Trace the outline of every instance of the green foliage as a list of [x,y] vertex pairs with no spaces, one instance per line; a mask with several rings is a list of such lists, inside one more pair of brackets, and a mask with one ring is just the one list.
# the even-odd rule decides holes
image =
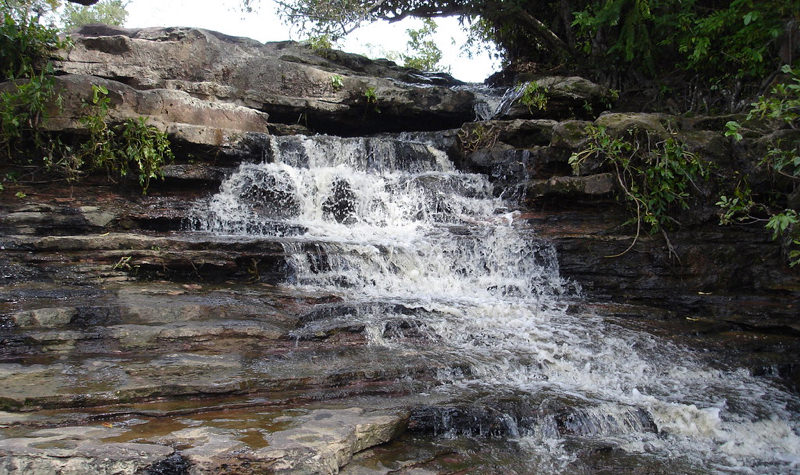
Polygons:
[[[694,76],[707,88],[717,85],[721,90],[731,88],[738,80],[753,81],[764,77],[785,62],[791,62],[791,52],[795,51],[800,4],[797,0],[733,0],[726,2],[711,0],[627,0],[535,2],[522,0],[501,1],[451,0],[277,0],[278,8],[286,22],[301,30],[341,38],[363,24],[377,20],[396,21],[409,17],[430,18],[456,15],[469,31],[468,51],[490,42],[498,46],[500,56],[508,63],[520,60],[551,66],[566,64],[585,66],[612,75],[621,72],[644,73],[651,78],[683,70]],[[248,6],[257,0],[242,0]]]
[[768,118],[781,121],[790,126],[796,123],[800,117],[800,72],[795,70],[790,65],[783,65],[781,71],[788,76],[788,82],[780,83],[773,87],[769,96],[760,96],[756,102],[751,105],[753,106],[748,116],[748,120],[756,117],[762,119]]
[[773,232],[772,239],[777,239],[793,226],[798,223],[798,215],[796,211],[792,209],[785,209],[785,210],[770,217],[765,227]]
[[128,15],[126,8],[129,2],[125,0],[102,0],[96,4],[91,6],[78,6],[68,2],[65,6],[61,17],[63,25],[63,29],[68,31],[87,24],[98,23],[121,26],[125,21]]
[[[788,75],[788,82],[780,83],[773,87],[769,96],[762,96],[752,104],[752,108],[748,115],[748,119],[769,119],[782,123],[791,128],[797,128],[800,124],[800,72],[787,65],[782,66],[782,72]],[[800,180],[800,140],[792,141],[779,141],[771,146],[760,163],[769,167],[781,174],[796,180]]]
[[[775,210],[774,197],[758,203],[749,188],[741,191],[737,187],[735,199],[721,196],[717,204],[722,210],[720,224],[728,224],[734,220],[741,221],[749,220],[756,221],[761,219],[752,216],[752,210],[757,209],[766,214],[767,218],[766,228],[773,232],[772,239],[777,240],[781,238],[788,244],[789,263],[793,266],[800,263],[800,228],[797,210],[789,208]],[[778,84],[772,88],[770,95],[760,97],[753,103],[747,118],[749,120],[770,121],[774,125],[796,129],[800,124],[800,72],[785,64],[781,70],[786,75],[786,81]],[[800,186],[800,139],[778,140],[771,144],[757,165],[790,180],[793,190]],[[744,138],[740,132],[742,127],[738,122],[730,121],[726,125],[725,135],[738,142]]]
[[331,83],[331,87],[336,91],[340,90],[343,86],[343,78],[341,75],[335,74],[333,75],[332,75],[330,79]]
[[732,137],[736,141],[741,141],[743,137],[740,131],[742,127],[741,124],[736,121],[728,121],[725,125],[725,130],[724,135],[727,137]]
[[532,112],[532,109],[535,108],[541,111],[545,111],[549,98],[549,89],[540,85],[535,81],[532,81],[525,84],[522,90],[522,94],[520,97],[520,102],[528,107],[529,112]]
[[461,50],[470,58],[485,51],[492,58],[501,60],[505,58],[504,52],[493,39],[491,22],[479,17],[467,17],[461,19],[461,23],[466,27],[467,38]]
[[[146,124],[145,118],[129,119],[120,125],[110,126],[107,119],[110,103],[107,90],[101,86],[93,86],[92,97],[84,107],[85,114],[79,119],[88,132],[89,140],[76,146],[63,143],[59,138],[45,133],[41,128],[51,107],[61,107],[61,99],[55,91],[52,67],[48,60],[55,50],[67,46],[58,38],[56,30],[38,24],[42,14],[57,6],[57,1],[18,1],[4,0],[3,24],[0,28],[0,66],[4,79],[15,80],[0,91],[0,156],[9,162],[28,164],[40,159],[46,169],[71,181],[88,171],[105,169],[110,177],[124,177],[131,173],[136,175],[143,192],[147,191],[151,179],[161,176],[162,166],[173,157],[165,134]],[[115,0],[110,0],[96,6],[95,13],[108,12],[125,5]]]
[[[574,22],[583,52],[612,63],[643,64],[651,74],[655,74],[655,65],[672,65],[719,80],[750,79],[762,77],[778,65],[778,55],[785,26],[790,19],[797,19],[800,8],[795,0],[734,0],[730,2],[717,3],[703,0],[609,0],[605,2],[591,2],[582,10],[575,13]],[[601,37],[609,40],[598,41]]]
[[[800,3],[795,0],[733,0],[726,2],[710,0],[627,0],[535,2],[520,0],[503,1],[449,0],[277,0],[278,8],[285,21],[301,30],[341,38],[363,24],[378,20],[397,21],[411,16],[428,19],[443,16],[457,16],[469,31],[468,51],[490,42],[498,46],[499,54],[507,63],[520,60],[549,65],[569,64],[589,67],[611,74],[621,71],[645,73],[651,78],[681,70],[698,75],[706,88],[714,84],[726,89],[740,79],[748,81],[763,78],[784,62],[791,61],[791,52],[796,50],[797,21],[800,16]],[[242,0],[249,5],[256,0]]]
[[60,40],[55,29],[42,26],[38,23],[38,18],[43,8],[49,4],[40,5],[36,2],[5,2],[7,9],[3,14],[3,22],[0,28],[0,73],[3,79],[13,80],[0,93],[0,157],[10,161],[31,161],[30,157],[23,157],[25,150],[34,150],[39,153],[47,153],[48,143],[39,126],[47,120],[48,106],[54,102],[59,105],[54,89],[51,64],[47,61],[56,49],[64,47],[65,43]]
[[0,146],[2,150],[0,155],[9,161],[17,161],[30,149],[41,151],[47,149],[47,139],[41,131],[40,125],[47,120],[48,105],[53,103],[56,95],[54,89],[54,79],[43,72],[27,78],[16,80],[13,85],[0,93]]
[[327,34],[319,34],[321,35],[310,36],[306,41],[313,51],[319,54],[319,53],[326,54],[328,50],[331,50],[333,46],[333,41],[331,36]]
[[722,209],[719,225],[728,225],[735,221],[740,222],[747,220],[754,209],[758,207],[753,198],[751,189],[745,179],[738,182],[732,191],[731,196],[721,195],[715,204]]
[[629,62],[636,58],[643,60],[647,68],[653,70],[652,42],[650,26],[654,16],[651,10],[650,2],[646,0],[610,0],[605,2],[590,2],[584,10],[575,12],[573,26],[577,27],[579,36],[582,40],[581,47],[585,53],[592,53],[593,46],[592,37],[596,36],[600,30],[614,29],[616,33],[616,40],[610,45],[604,45],[605,55],[622,59]]
[[54,51],[65,46],[64,42],[60,40],[56,29],[43,26],[38,23],[38,20],[28,4],[28,8],[10,8],[3,13],[3,22],[0,28],[0,73],[4,79],[30,77],[37,71],[46,69],[47,60]]
[[364,90],[365,108],[365,115],[370,109],[377,113],[382,113],[378,105],[378,97],[377,92],[375,87],[369,87]]
[[442,58],[442,52],[433,40],[433,36],[436,32],[437,26],[434,20],[427,18],[423,20],[423,26],[418,29],[407,29],[406,31],[410,38],[407,44],[407,48],[410,54],[401,54],[405,67],[418,69],[422,71],[449,72],[449,68],[439,64]]
[[590,125],[587,129],[589,140],[586,147],[570,157],[569,162],[575,172],[579,174],[581,166],[589,159],[593,158],[611,166],[615,172],[626,200],[630,201],[636,209],[637,214],[634,220],[638,224],[648,225],[652,234],[678,223],[673,216],[677,210],[688,209],[692,188],[697,189],[696,180],[708,178],[709,167],[672,136],[651,145],[651,136],[645,142],[639,139],[635,130],[628,131],[628,138],[613,137],[601,126]]
[[94,85],[91,100],[85,104],[86,113],[81,119],[82,124],[86,127],[89,133],[89,139],[83,143],[78,151],[66,165],[70,174],[84,167],[93,170],[105,170],[110,178],[123,178],[131,174],[136,175],[143,192],[146,193],[151,179],[162,177],[163,166],[174,158],[166,134],[146,123],[146,118],[128,119],[120,125],[110,126],[107,117],[110,106],[107,88]]
[[374,87],[370,87],[365,90],[364,95],[365,99],[368,104],[377,104],[377,95],[376,90]]

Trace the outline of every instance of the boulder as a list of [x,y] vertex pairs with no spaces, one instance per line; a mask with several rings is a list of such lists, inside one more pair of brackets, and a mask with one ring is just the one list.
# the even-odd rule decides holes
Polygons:
[[[609,89],[584,78],[576,76],[539,76],[529,79],[531,84],[535,83],[546,100],[540,109],[536,105],[528,106],[518,99],[513,104],[500,118],[530,118],[567,119],[575,117],[586,119],[594,118],[599,113],[610,108],[613,102],[612,94]],[[521,90],[518,90],[521,97]]]

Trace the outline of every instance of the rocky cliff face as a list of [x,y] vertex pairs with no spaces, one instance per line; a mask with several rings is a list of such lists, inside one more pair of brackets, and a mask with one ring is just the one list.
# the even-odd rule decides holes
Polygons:
[[[0,388],[0,471],[146,473],[205,471],[334,473],[366,449],[404,437],[402,445],[417,447],[413,463],[381,450],[361,453],[349,467],[370,467],[379,461],[392,469],[454,469],[469,462],[490,470],[491,462],[470,460],[470,448],[408,439],[408,431],[435,433],[444,413],[482,422],[500,433],[511,431],[492,411],[476,413],[451,396],[415,396],[433,386],[438,367],[428,359],[391,346],[377,349],[369,345],[364,326],[334,318],[352,311],[351,304],[334,295],[288,291],[275,285],[293,277],[282,240],[269,238],[228,239],[184,232],[195,200],[209,197],[242,161],[270,160],[272,137],[293,134],[367,135],[402,131],[437,144],[462,170],[490,175],[497,192],[517,202],[523,219],[538,237],[554,242],[562,274],[579,284],[587,298],[573,303],[572,312],[592,311],[612,322],[718,352],[719,356],[791,386],[798,383],[800,277],[784,265],[779,248],[760,227],[719,228],[709,208],[684,217],[681,229],[669,235],[678,258],[671,257],[661,236],[643,236],[629,253],[613,259],[634,239],[627,212],[614,197],[614,175],[601,168],[573,177],[566,159],[584,144],[582,131],[591,122],[624,129],[633,121],[655,130],[668,124],[700,155],[722,164],[734,154],[711,119],[629,114],[594,115],[610,100],[606,89],[579,78],[544,78],[551,96],[546,112],[515,105],[490,121],[474,122],[477,112],[500,102],[499,93],[465,86],[444,75],[433,76],[333,50],[319,53],[292,42],[264,44],[202,30],[180,28],[127,30],[96,26],[81,29],[57,66],[57,83],[65,104],[46,125],[55,133],[82,134],[81,105],[95,84],[108,88],[113,120],[142,116],[168,132],[178,154],[146,197],[124,183],[114,187],[98,176],[76,185],[19,183],[1,194]],[[625,455],[608,455],[601,446],[581,451],[572,468],[583,471],[605,456],[605,467],[632,468]],[[539,407],[536,417],[555,417],[566,436],[580,409],[561,399]],[[411,325],[400,325],[384,331],[426,345]],[[317,320],[332,321],[310,334],[296,331]],[[534,416],[517,407],[521,419]]]

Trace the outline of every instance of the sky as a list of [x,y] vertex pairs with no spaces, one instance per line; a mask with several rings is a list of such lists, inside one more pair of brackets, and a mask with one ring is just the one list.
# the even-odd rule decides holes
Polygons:
[[[188,26],[205,28],[236,36],[250,37],[262,42],[292,39],[297,40],[304,39],[280,21],[270,0],[262,0],[258,11],[244,14],[238,8],[239,0],[131,0],[127,8],[129,13],[125,26],[130,27],[175,26]],[[451,74],[458,79],[468,82],[481,82],[499,68],[499,64],[491,59],[486,51],[469,58],[460,50],[467,37],[455,18],[436,19],[438,27],[435,41],[443,53],[442,63],[451,68]],[[384,57],[386,51],[405,52],[407,39],[406,29],[421,27],[421,20],[407,19],[396,23],[379,22],[365,26],[348,36],[337,48],[352,53],[363,54],[371,58]]]

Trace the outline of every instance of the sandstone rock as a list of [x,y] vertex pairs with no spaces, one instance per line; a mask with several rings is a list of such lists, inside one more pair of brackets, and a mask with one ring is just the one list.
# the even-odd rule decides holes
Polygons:
[[338,473],[340,467],[346,465],[354,454],[373,446],[388,442],[404,430],[409,415],[403,412],[385,413],[369,413],[360,408],[333,410],[317,410],[293,420],[297,427],[274,433],[267,436],[269,447],[258,451],[257,456],[276,460],[273,469],[278,473]]
[[656,140],[663,139],[669,136],[668,128],[673,131],[677,129],[676,119],[672,116],[666,114],[654,113],[609,113],[599,116],[595,122],[595,125],[605,127],[608,134],[614,137],[620,137],[632,131],[638,131],[638,133],[648,133],[653,135]]
[[573,120],[566,120],[556,124],[553,130],[552,140],[550,145],[559,148],[565,148],[571,150],[578,150],[583,147],[587,139],[586,128],[592,123],[587,121]]
[[[183,28],[127,29],[91,26],[73,33],[74,46],[64,53],[64,59],[57,64],[57,71],[77,75],[88,75],[126,84],[142,92],[139,108],[158,119],[167,113],[160,104],[172,103],[180,117],[198,109],[187,97],[193,97],[215,108],[246,106],[255,115],[258,110],[268,114],[273,121],[289,124],[302,122],[319,131],[359,131],[440,129],[459,125],[472,118],[473,92],[448,88],[458,82],[444,77],[432,78],[391,64],[333,51],[316,54],[310,48],[290,42],[262,44],[249,39],[232,37],[206,30]],[[242,131],[255,129],[236,127],[225,119],[215,127]],[[183,135],[214,135],[207,131],[182,130]],[[365,93],[368,89],[374,92],[377,104],[368,103]],[[208,125],[195,120],[170,120],[195,126]],[[333,79],[335,75],[342,79],[340,88]],[[432,86],[431,82],[444,82],[446,86]]]
[[207,145],[219,147],[232,145],[244,134],[250,132],[268,133],[268,115],[253,109],[228,103],[198,99],[181,90],[160,89],[138,90],[120,82],[93,76],[68,74],[63,76],[56,76],[56,88],[62,99],[62,109],[54,108],[44,125],[46,129],[57,131],[82,131],[84,127],[79,119],[89,113],[84,104],[92,98],[92,85],[103,86],[108,90],[110,100],[109,121],[118,122],[131,118],[145,117],[150,124],[168,132],[176,140],[199,145]]
[[12,318],[17,327],[21,328],[34,327],[58,327],[67,325],[76,314],[77,309],[69,307],[64,307],[60,308],[43,308],[34,310],[18,312],[12,315]]
[[84,427],[66,427],[53,430],[40,431],[31,434],[27,437],[0,439],[0,473],[20,473],[42,475],[57,473],[67,475],[76,475],[90,473],[119,474],[137,474],[172,455],[174,451],[171,447],[149,444],[123,443],[103,443],[100,438],[114,436],[119,432],[112,429],[88,429]]

